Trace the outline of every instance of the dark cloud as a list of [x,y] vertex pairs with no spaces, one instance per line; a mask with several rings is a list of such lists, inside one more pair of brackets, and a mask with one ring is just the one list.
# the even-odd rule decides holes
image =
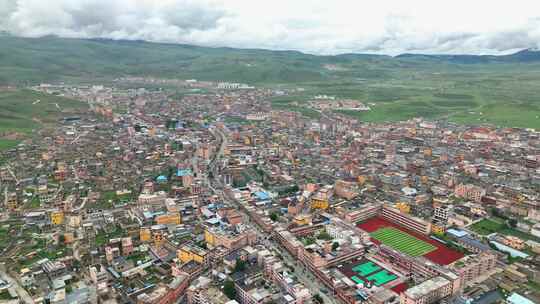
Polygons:
[[226,16],[226,12],[221,8],[213,3],[197,0],[156,1],[134,0],[80,0],[76,1],[66,0],[0,0],[0,15],[4,21],[0,24],[2,28],[16,35],[27,36],[39,36],[53,34],[72,37],[92,37],[136,39],[146,39],[160,41],[180,42],[187,39],[186,35],[190,35],[193,31],[208,30],[216,28],[219,20]]

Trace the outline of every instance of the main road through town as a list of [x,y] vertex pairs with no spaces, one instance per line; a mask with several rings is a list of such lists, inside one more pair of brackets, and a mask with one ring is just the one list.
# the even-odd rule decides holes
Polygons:
[[210,129],[214,136],[219,136],[221,143],[218,152],[209,164],[209,172],[213,172],[211,178],[207,175],[206,177],[208,186],[223,199],[236,205],[243,212],[245,216],[253,225],[256,229],[260,240],[263,240],[265,245],[282,256],[286,264],[291,266],[294,270],[294,275],[314,294],[320,294],[325,304],[339,304],[338,300],[327,292],[327,288],[303,265],[295,258],[288,253],[286,249],[273,239],[270,234],[263,231],[255,221],[251,220],[249,213],[245,210],[243,205],[227,191],[223,191],[224,187],[223,182],[219,179],[218,164],[223,160],[224,151],[228,143],[227,135],[218,127]]

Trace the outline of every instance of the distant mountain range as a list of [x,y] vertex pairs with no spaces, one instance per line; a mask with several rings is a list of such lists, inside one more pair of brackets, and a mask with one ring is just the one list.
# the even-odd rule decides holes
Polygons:
[[496,56],[494,55],[433,55],[411,54],[402,54],[394,57],[398,59],[413,59],[420,60],[443,61],[452,63],[465,64],[492,63],[523,63],[540,61],[540,51],[537,49],[524,49],[513,54]]
[[[380,55],[358,54],[345,54],[333,56],[317,56],[294,51],[275,51],[256,49],[213,48],[188,45],[153,43],[142,41],[124,41],[101,39],[69,39],[50,36],[39,38],[23,38],[2,34],[0,38],[0,83],[37,83],[45,81],[77,81],[93,79],[108,79],[128,75],[144,75],[173,78],[195,78],[203,80],[221,80],[254,83],[299,83],[343,79],[368,78],[373,79],[386,77],[398,70],[433,71],[439,69],[483,68],[493,64],[540,63],[540,51],[531,49],[523,50],[514,54],[501,56],[403,54],[395,57]],[[340,68],[328,68],[336,66]]]

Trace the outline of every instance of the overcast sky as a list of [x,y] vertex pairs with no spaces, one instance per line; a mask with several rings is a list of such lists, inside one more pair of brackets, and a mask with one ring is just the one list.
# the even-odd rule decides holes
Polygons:
[[0,29],[19,36],[34,37],[53,34],[64,37],[128,39],[140,39],[159,42],[183,43],[210,46],[298,50],[315,54],[362,53],[379,53],[393,55],[406,52],[423,53],[480,54],[501,54],[510,53],[523,48],[540,47],[540,0],[286,0],[38,0],[0,0]]

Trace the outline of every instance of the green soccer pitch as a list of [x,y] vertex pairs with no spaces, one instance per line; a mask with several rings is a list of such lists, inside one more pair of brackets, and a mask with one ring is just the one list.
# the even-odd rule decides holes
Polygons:
[[413,257],[420,256],[424,255],[436,249],[436,247],[409,234],[398,229],[391,227],[385,227],[377,230],[371,233],[371,237],[392,248]]

